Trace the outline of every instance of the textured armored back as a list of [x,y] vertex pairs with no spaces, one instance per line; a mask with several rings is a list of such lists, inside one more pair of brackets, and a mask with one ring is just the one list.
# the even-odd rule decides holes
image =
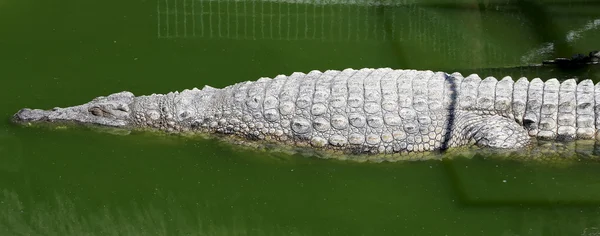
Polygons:
[[[433,150],[473,143],[480,143],[490,146],[506,147],[527,145],[528,139],[525,134],[546,139],[586,139],[593,138],[600,120],[594,112],[596,99],[600,98],[595,91],[600,89],[588,80],[578,83],[571,79],[560,83],[555,78],[544,82],[537,78],[530,81],[523,77],[515,82],[508,76],[499,81],[493,77],[482,79],[476,75],[463,76],[458,73],[448,74],[442,72],[382,69],[312,71],[308,74],[294,73],[289,76],[279,75],[273,79],[262,78],[254,82],[245,82],[226,87],[215,95],[204,120],[218,119],[224,124],[228,124],[226,129],[220,126],[213,127],[217,132],[234,133],[244,137],[274,140],[329,149],[342,149],[354,152],[373,152],[380,153]],[[232,119],[236,122],[241,121],[241,126],[227,121]]]

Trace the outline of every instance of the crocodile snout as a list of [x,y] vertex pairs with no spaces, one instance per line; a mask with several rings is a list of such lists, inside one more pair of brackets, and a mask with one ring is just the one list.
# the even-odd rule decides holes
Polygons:
[[24,108],[17,112],[13,117],[13,121],[19,123],[34,121],[40,121],[48,118],[48,111],[46,111],[38,109],[34,109]]

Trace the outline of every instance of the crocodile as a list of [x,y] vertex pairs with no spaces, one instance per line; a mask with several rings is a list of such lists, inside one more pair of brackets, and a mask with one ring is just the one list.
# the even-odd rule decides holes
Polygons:
[[168,133],[213,134],[253,141],[261,141],[310,149],[355,154],[419,153],[473,145],[485,148],[519,150],[527,147],[535,140],[553,140],[568,141],[582,139],[600,139],[600,85],[588,80],[567,79],[563,81],[520,78],[515,81],[508,76],[498,80],[494,77],[480,78],[476,73],[465,77],[460,73],[435,72],[430,70],[408,70],[385,68],[350,69],[302,72],[238,83],[221,88],[205,87],[161,94],[138,96],[126,91],[98,97],[87,103],[70,107],[45,110],[24,108],[17,112],[11,119],[18,124],[71,123],[88,124],[127,130],[151,130]]

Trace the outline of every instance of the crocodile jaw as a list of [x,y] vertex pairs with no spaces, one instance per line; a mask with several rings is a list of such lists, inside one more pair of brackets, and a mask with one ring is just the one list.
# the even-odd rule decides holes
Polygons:
[[87,103],[81,105],[64,108],[56,108],[48,110],[23,108],[12,117],[13,122],[22,124],[45,123],[59,123],[72,122],[89,125],[96,125],[112,127],[125,127],[129,125],[131,120],[130,116],[131,112],[129,106],[134,101],[134,95],[129,92],[123,92],[112,94],[107,97],[98,97]]

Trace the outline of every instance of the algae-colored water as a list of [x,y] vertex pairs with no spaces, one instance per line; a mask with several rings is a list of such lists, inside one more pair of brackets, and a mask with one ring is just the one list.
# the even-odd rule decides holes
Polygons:
[[[59,1],[3,0],[0,4],[0,185],[0,235],[600,235],[600,165],[590,159],[595,157],[594,145],[579,145],[574,159],[586,152],[586,160],[547,164],[511,160],[494,155],[479,155],[453,159],[403,163],[363,163],[319,159],[301,155],[238,148],[218,141],[146,134],[118,135],[75,128],[55,129],[17,127],[9,122],[9,117],[22,107],[48,108],[80,104],[98,96],[125,90],[138,94],[162,93],[207,85],[221,87],[237,82],[299,71],[371,67],[384,67],[471,72],[486,74],[543,77],[572,72],[517,69],[482,69],[520,66],[545,59],[598,49],[600,6],[596,1],[444,1],[309,1],[305,3],[270,1],[147,0]],[[598,81],[597,69],[574,72]]]

